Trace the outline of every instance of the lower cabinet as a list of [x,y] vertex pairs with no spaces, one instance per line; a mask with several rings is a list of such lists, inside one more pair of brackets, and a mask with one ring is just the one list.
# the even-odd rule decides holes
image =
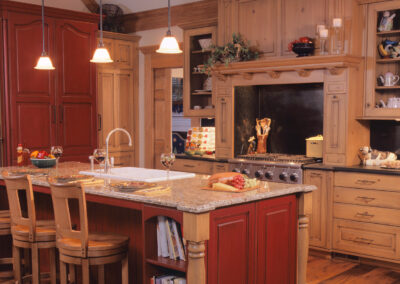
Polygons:
[[309,218],[309,240],[311,248],[326,249],[330,250],[331,246],[332,208],[332,199],[333,173],[332,171],[314,170],[304,170],[304,183],[317,186],[317,190],[313,191],[312,196],[312,214]]
[[172,168],[175,171],[190,172],[198,174],[203,174],[210,175],[216,173],[223,172],[227,172],[228,170],[228,163],[217,162],[211,161],[192,159],[181,159],[177,158]]
[[[296,275],[296,245],[297,219],[296,200],[295,195],[266,200],[250,204],[225,208],[213,211],[210,216],[210,240],[208,244],[208,284],[221,283],[295,283]],[[257,251],[257,255],[252,254]]]

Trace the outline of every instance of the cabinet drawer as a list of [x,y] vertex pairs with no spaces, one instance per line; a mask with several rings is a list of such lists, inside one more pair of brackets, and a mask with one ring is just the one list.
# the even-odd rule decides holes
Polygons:
[[400,237],[400,229],[395,227],[375,224],[368,224],[351,221],[334,219],[333,248],[336,249],[364,255],[395,259],[398,259],[400,255],[399,251]]
[[334,192],[334,202],[348,203],[360,205],[365,205],[383,207],[387,208],[400,209],[400,193],[392,192],[386,192],[374,190],[370,190],[351,188],[335,187]]
[[391,225],[400,226],[400,210],[368,206],[352,205],[350,204],[334,203],[334,217],[337,218],[352,220],[371,223],[377,223]]
[[196,173],[201,174],[212,174],[213,168],[212,166],[213,162],[195,160],[185,159],[176,159],[172,169],[175,171],[179,171]]
[[345,82],[328,82],[327,85],[327,92],[330,93],[343,93],[347,91],[347,87]]
[[216,173],[227,172],[229,169],[228,163],[222,163],[214,162],[213,165],[213,173]]
[[337,186],[349,187],[358,188],[373,189],[382,190],[395,191],[400,192],[400,186],[398,186],[400,182],[400,176],[385,175],[373,174],[360,173],[348,172],[335,172],[334,185]]

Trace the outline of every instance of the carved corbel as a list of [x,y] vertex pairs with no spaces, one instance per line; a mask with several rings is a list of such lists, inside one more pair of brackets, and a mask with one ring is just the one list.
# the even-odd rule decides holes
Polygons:
[[215,73],[216,78],[220,81],[221,81],[225,82],[227,79],[226,75],[223,75],[219,73]]
[[334,67],[332,68],[328,68],[329,71],[331,75],[338,75],[342,74],[345,68],[341,67]]
[[253,73],[252,73],[245,72],[241,74],[243,78],[247,80],[251,80],[253,77]]
[[296,70],[299,76],[304,77],[309,77],[312,71],[313,70],[303,69],[298,69],[300,70]]
[[280,77],[281,73],[280,71],[268,71],[267,74],[273,79],[278,79]]

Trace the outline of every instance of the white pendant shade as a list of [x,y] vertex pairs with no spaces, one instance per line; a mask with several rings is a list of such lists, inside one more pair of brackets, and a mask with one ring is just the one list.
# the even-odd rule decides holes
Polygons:
[[34,69],[43,70],[53,70],[55,69],[49,56],[45,55],[42,55],[38,60],[37,64],[34,68]]
[[90,61],[90,62],[97,63],[111,63],[113,62],[108,51],[105,47],[98,47],[95,51],[93,57]]
[[168,35],[163,38],[163,39],[158,50],[155,51],[158,53],[175,54],[182,53],[182,51],[179,47],[179,45],[175,37]]

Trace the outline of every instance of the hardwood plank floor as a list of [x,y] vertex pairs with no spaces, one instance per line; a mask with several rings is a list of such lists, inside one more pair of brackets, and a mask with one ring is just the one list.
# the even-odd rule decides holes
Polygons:
[[400,272],[395,271],[388,269],[365,264],[363,264],[339,258],[327,259],[315,256],[310,256],[308,261],[307,284],[400,284]]

